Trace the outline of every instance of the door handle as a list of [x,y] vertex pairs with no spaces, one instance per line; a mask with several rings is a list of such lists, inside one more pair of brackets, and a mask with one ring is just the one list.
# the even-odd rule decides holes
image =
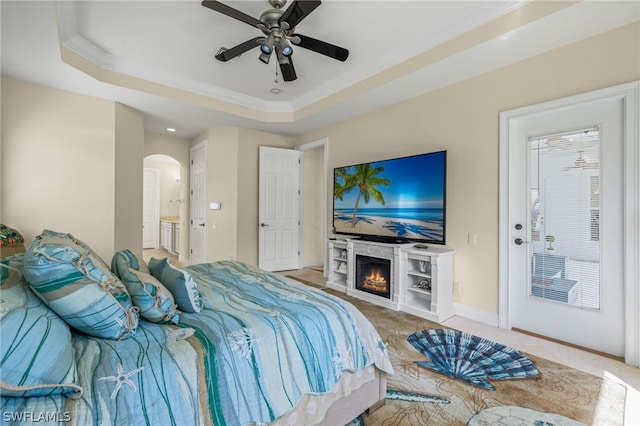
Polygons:
[[525,241],[520,238],[516,238],[514,241],[516,245],[522,245],[524,243],[530,243],[527,241]]
[[269,227],[269,225],[265,223],[261,223],[260,226],[263,227]]
[[205,225],[206,224],[203,223],[199,224],[199,226],[204,227]]

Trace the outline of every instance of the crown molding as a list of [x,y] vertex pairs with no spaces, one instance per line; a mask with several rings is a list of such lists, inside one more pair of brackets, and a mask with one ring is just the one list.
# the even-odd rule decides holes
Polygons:
[[[61,56],[64,62],[90,75],[99,80],[112,83],[121,82],[129,77],[130,82],[124,86],[134,89],[139,89],[134,82],[145,81],[151,83],[147,88],[162,86],[184,92],[181,96],[182,100],[187,100],[193,96],[201,99],[195,103],[204,106],[210,105],[227,112],[237,113],[238,109],[252,111],[241,115],[269,122],[274,121],[290,121],[293,113],[293,109],[290,102],[282,101],[268,101],[184,77],[179,75],[145,67],[123,59],[106,51],[79,33],[77,6],[76,1],[63,1],[57,3],[58,13],[58,33],[61,52],[67,52]],[[203,97],[210,98],[212,102],[203,102]],[[235,105],[229,108],[235,112],[227,110],[227,105]],[[166,97],[167,91],[161,90]],[[88,66],[87,61],[95,65]]]
[[[392,52],[385,52],[384,65],[371,58],[353,71],[319,85],[289,101],[270,101],[247,95],[155,68],[151,69],[124,59],[104,50],[79,32],[77,1],[57,1],[58,40],[63,61],[100,81],[267,123],[284,123],[297,121],[342,105],[349,105],[356,99],[384,98],[388,105],[438,88],[613,28],[625,23],[625,8],[617,8],[614,14],[596,2],[563,1],[555,2],[522,0],[503,3],[500,8],[489,8],[486,2],[476,2],[457,18],[455,26],[446,21],[437,27],[430,28],[411,40],[403,40],[402,49]],[[586,26],[579,25],[584,16],[590,24]],[[634,13],[627,13],[627,22],[633,19]]]

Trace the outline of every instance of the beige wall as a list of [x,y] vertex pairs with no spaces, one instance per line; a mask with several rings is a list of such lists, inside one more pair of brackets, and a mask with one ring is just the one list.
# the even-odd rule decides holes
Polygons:
[[207,151],[208,155],[207,184],[207,209],[210,202],[220,202],[223,207],[219,210],[207,210],[207,257],[210,260],[238,259],[237,249],[238,245],[238,193],[239,189],[238,176],[238,128],[217,128],[209,130],[209,134]]
[[309,150],[304,152],[303,161],[303,204],[303,245],[304,265],[308,266],[323,265],[324,259],[325,244],[323,232],[324,208],[324,152],[323,148]]
[[155,154],[162,154],[173,158],[180,163],[183,168],[187,168],[190,160],[190,140],[174,136],[161,134],[149,133],[145,133],[144,154],[145,157]]
[[241,128],[212,128],[191,141],[193,146],[207,139],[208,168],[207,173],[207,204],[214,201],[222,203],[222,210],[207,210],[207,259],[211,261],[226,259],[234,259],[253,264],[258,263],[258,191],[259,145],[291,148],[290,138]]
[[[447,246],[456,250],[454,280],[460,284],[460,290],[455,296],[457,302],[490,313],[497,313],[498,297],[498,174],[499,112],[640,79],[640,25],[636,23],[508,66],[366,115],[361,116],[299,138],[297,142],[302,143],[328,137],[330,142],[330,168],[349,164],[446,149],[448,153],[447,206]],[[467,238],[468,233],[477,233],[477,245],[469,245]],[[332,205],[329,197],[326,208]]]
[[[105,261],[110,262],[116,243],[116,210],[115,205],[116,175],[116,110],[114,102],[31,84],[2,77],[2,185],[1,190],[2,204],[1,219],[3,223],[18,229],[29,243],[46,228],[62,232],[69,232],[92,247]],[[127,131],[120,128],[122,138]],[[129,128],[131,123],[124,125]]]
[[115,158],[114,162],[115,170],[115,182],[114,195],[115,199],[114,250],[129,249],[138,255],[142,256],[142,216],[143,194],[143,171],[140,165],[143,161],[144,149],[144,127],[143,122],[144,118],[142,113],[122,104],[115,103]]
[[2,145],[2,141],[4,138],[4,133],[2,133],[2,104],[3,104],[2,99],[2,87],[3,85],[1,80],[0,83],[0,223],[2,223],[2,214],[3,210],[2,208],[3,204],[2,199],[2,184],[3,180],[2,177],[3,173],[2,172],[3,168],[2,157],[3,159],[2,152],[3,150]]

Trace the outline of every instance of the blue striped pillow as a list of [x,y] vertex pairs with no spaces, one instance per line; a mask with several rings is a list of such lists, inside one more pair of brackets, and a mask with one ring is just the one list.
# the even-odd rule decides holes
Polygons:
[[76,365],[69,327],[39,299],[33,294],[24,281],[20,272],[23,266],[23,255],[17,255],[0,261],[0,328],[2,332],[0,343],[0,396],[18,397],[37,396],[45,396],[59,394],[78,399],[82,393],[82,388],[76,384]]
[[55,312],[72,327],[91,336],[113,339],[123,339],[135,333],[138,325],[138,310],[133,304],[125,286],[111,271],[101,258],[84,243],[71,235],[45,230],[31,244],[24,257],[24,270],[25,278],[33,291]]
[[163,286],[161,282],[148,273],[148,270],[143,261],[139,261],[137,257],[129,250],[125,249],[115,253],[112,259],[111,266],[112,271],[120,278],[127,288],[132,298],[134,304],[139,308],[140,316],[152,322],[159,323],[179,323],[179,312],[173,298],[172,294]]
[[203,302],[202,297],[192,276],[189,272],[178,268],[171,264],[168,258],[161,259],[151,258],[149,262],[149,269],[154,277],[161,281],[164,286],[171,292],[179,308],[184,312],[194,313],[198,313],[202,310]]

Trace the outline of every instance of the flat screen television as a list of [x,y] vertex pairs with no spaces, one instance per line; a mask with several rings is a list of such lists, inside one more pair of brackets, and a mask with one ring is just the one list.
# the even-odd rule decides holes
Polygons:
[[343,234],[357,236],[364,239],[398,243],[415,242],[438,244],[445,244],[446,198],[446,150],[430,153],[334,168],[333,228],[335,234]]

